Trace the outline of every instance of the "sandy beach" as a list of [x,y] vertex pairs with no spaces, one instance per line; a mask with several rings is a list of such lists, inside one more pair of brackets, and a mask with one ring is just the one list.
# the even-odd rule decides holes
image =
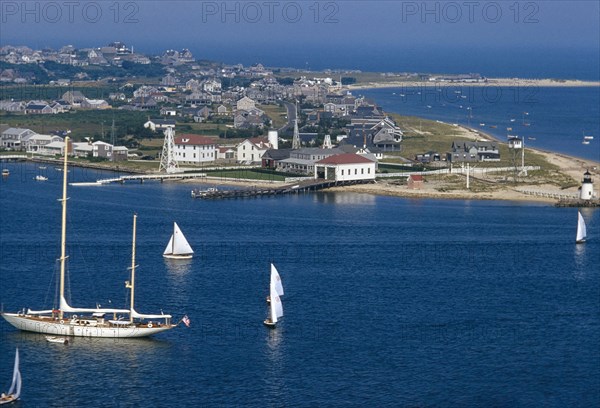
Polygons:
[[600,81],[563,80],[546,79],[508,78],[488,78],[486,82],[458,82],[436,81],[387,81],[383,79],[379,82],[371,82],[359,83],[346,86],[344,87],[349,90],[356,90],[378,88],[415,87],[441,87],[450,86],[454,87],[467,86],[483,87],[487,86],[510,87],[600,87]]

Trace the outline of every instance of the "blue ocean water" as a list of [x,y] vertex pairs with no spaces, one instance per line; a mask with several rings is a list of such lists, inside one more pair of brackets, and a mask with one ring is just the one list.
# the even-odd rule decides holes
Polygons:
[[[596,210],[581,210],[588,224],[588,243],[575,245],[576,210],[545,205],[490,201],[414,200],[349,193],[324,193],[247,200],[203,201],[189,198],[194,184],[148,183],[69,188],[68,244],[71,300],[74,305],[125,305],[130,251],[132,213],[138,212],[138,263],[136,303],[140,312],[189,315],[193,324],[148,339],[128,340],[75,339],[67,346],[46,343],[41,335],[20,332],[0,320],[0,387],[9,386],[15,347],[20,349],[23,381],[22,406],[74,407],[85,406],[492,406],[597,406],[600,402],[600,228],[600,213]],[[0,181],[0,301],[6,311],[53,306],[55,263],[59,253],[61,173],[47,168],[48,182],[36,183],[32,177],[41,171],[33,164],[2,163],[12,174]],[[261,324],[267,313],[265,302],[270,261],[278,267],[286,291],[283,301],[285,315],[279,327],[271,332]],[[185,263],[166,262],[161,255],[175,220],[197,252],[194,259]],[[107,176],[96,171],[72,168],[71,181],[88,181]]]
[[[271,47],[225,46],[211,46],[204,43],[189,45],[192,52],[199,58],[249,65],[257,63],[273,67],[292,67],[302,69],[319,70],[334,69],[357,70],[365,72],[405,72],[459,74],[475,72],[487,77],[551,78],[567,79],[600,80],[600,54],[597,49],[542,47],[501,47],[495,46],[466,49],[460,46],[420,46],[410,47],[405,44],[392,46],[374,43],[355,45],[353,40],[344,45],[323,43],[309,46],[298,45]],[[161,49],[150,49],[158,53]]]
[[[422,87],[407,87],[363,90],[353,92],[358,95],[363,95],[377,102],[385,111],[437,120],[469,126],[490,134],[505,142],[508,134],[517,135],[525,139],[525,146],[560,152],[579,157],[600,161],[600,87],[547,87],[525,86],[502,87],[492,86],[461,86],[439,87],[425,82]],[[588,144],[582,144],[584,135],[595,138]]]

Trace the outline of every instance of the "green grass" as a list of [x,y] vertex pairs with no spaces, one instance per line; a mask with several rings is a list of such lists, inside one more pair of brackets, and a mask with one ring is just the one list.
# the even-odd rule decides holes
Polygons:
[[7,124],[12,127],[17,127],[28,128],[40,134],[48,134],[53,131],[70,129],[72,131],[71,135],[76,141],[83,140],[84,137],[92,137],[96,140],[100,139],[104,130],[104,140],[109,140],[112,122],[114,118],[116,128],[123,128],[139,126],[147,121],[148,112],[136,112],[111,109],[107,110],[82,110],[72,111],[68,113],[44,115],[31,115],[0,113],[0,123]]
[[265,112],[272,120],[272,128],[278,129],[287,124],[287,117],[286,119],[287,111],[284,106],[274,105],[260,105],[259,108]]
[[[207,175],[215,177],[245,179],[271,181],[285,181],[286,175],[251,169],[244,169],[240,168],[235,170],[222,170],[206,171]],[[293,177],[293,175],[287,175],[287,177]]]

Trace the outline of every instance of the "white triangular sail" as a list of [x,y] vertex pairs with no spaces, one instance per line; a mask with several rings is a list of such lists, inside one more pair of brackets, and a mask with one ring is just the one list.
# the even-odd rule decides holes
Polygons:
[[17,347],[16,351],[12,382],[9,390],[8,395],[13,397],[15,400],[19,398],[21,390],[21,376],[19,368],[19,352]]
[[180,255],[193,254],[194,252],[185,237],[176,223],[174,223],[174,231],[165,250],[163,254],[166,255],[171,254],[176,255]]
[[270,285],[270,302],[271,322],[275,324],[278,320],[278,318],[283,316],[283,309],[282,305],[281,300],[274,285]]
[[578,220],[577,231],[576,242],[581,243],[581,242],[585,242],[587,236],[586,225],[584,220],[580,212],[578,212]]
[[276,268],[272,263],[271,265],[271,269],[270,284],[274,287],[277,292],[279,296],[283,296],[284,294],[281,278]]
[[173,235],[172,235],[163,253],[163,255],[173,254],[171,253],[173,253]]

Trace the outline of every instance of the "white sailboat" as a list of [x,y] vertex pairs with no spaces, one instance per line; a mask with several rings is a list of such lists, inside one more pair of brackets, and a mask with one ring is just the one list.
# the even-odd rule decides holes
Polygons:
[[[67,256],[66,251],[66,221],[67,199],[67,156],[65,153],[63,174],[62,213],[59,297],[59,309],[35,311],[29,309],[14,313],[1,312],[2,317],[10,324],[18,329],[25,331],[48,334],[55,336],[66,336],[116,338],[145,337],[171,329],[176,326],[171,323],[171,316],[166,314],[154,315],[146,315],[140,314],[134,310],[135,266],[135,250],[136,216],[134,216],[133,231],[131,281],[126,283],[126,287],[130,289],[131,304],[130,309],[101,308],[97,306],[93,308],[79,308],[70,306],[65,297],[65,269]],[[117,315],[129,315],[129,319],[125,320]],[[65,144],[68,144],[69,137],[65,137]]]
[[176,222],[174,222],[174,230],[172,235],[167,245],[163,254],[163,257],[171,259],[191,259],[194,252],[183,234],[178,226]]
[[281,280],[277,271],[271,263],[270,295],[269,293],[269,316],[265,319],[264,324],[271,328],[275,328],[277,322],[279,318],[283,316],[283,309],[281,300],[279,295],[283,295],[283,288],[281,284]]
[[[270,282],[271,285],[274,285],[275,289],[277,292],[279,296],[283,296],[284,294],[281,278],[275,266],[271,263]],[[267,302],[270,302],[270,294],[267,298]]]
[[578,219],[577,228],[576,243],[584,243],[586,240],[587,235],[586,226],[585,222],[580,212],[578,212]]
[[8,404],[16,401],[19,399],[21,392],[21,376],[19,368],[19,352],[17,347],[15,355],[15,359],[13,371],[13,376],[11,385],[7,393],[2,393],[0,396],[0,405]]

